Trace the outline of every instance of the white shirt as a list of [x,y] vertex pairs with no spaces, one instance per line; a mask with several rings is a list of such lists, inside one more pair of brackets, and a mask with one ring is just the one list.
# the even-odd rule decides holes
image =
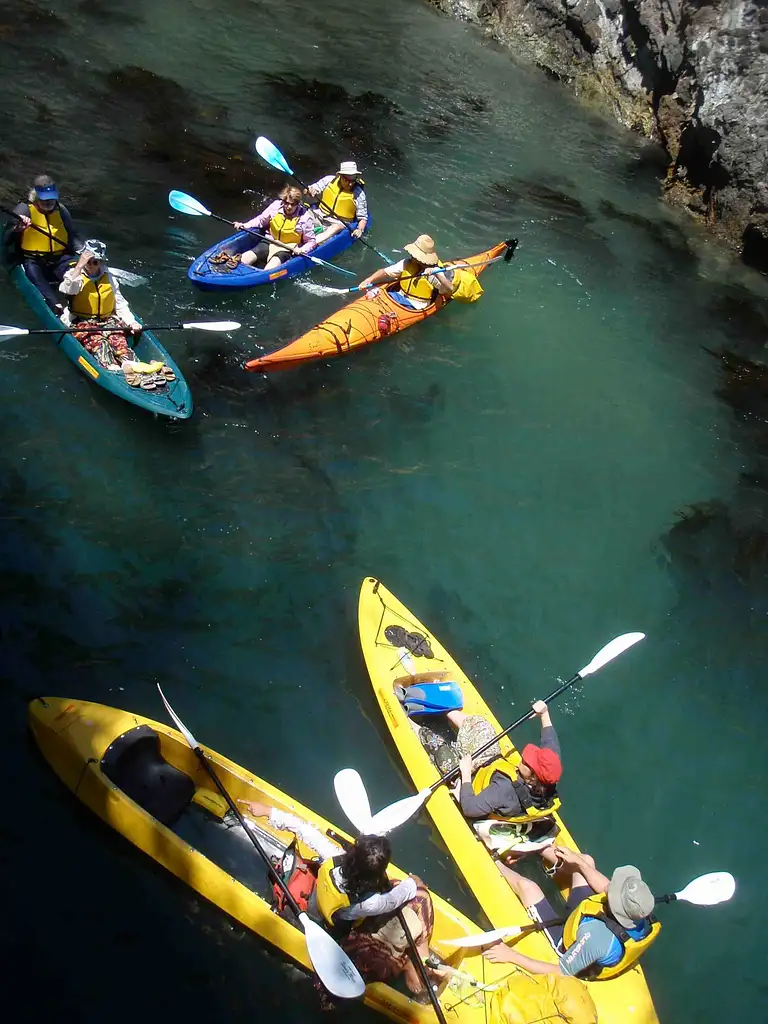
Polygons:
[[[119,285],[107,268],[107,275],[114,292],[115,304],[115,311],[114,315],[128,327],[137,327],[141,326],[131,311],[127,302],[121,293]],[[82,272],[73,267],[67,270],[59,287],[60,292],[66,295],[76,295],[81,291],[83,284]],[[73,322],[70,309],[66,309],[60,318],[65,325],[71,326]]]
[[[408,877],[398,883],[387,893],[375,894],[362,901],[337,911],[337,916],[343,920],[352,921],[370,916],[391,913],[408,903],[417,894],[417,885],[413,878]],[[295,815],[272,808],[270,811],[269,822],[274,828],[292,832],[304,843],[317,852],[323,861],[336,857],[344,851],[317,828]],[[334,867],[331,872],[332,879],[339,889],[346,891],[342,872],[339,867]]]

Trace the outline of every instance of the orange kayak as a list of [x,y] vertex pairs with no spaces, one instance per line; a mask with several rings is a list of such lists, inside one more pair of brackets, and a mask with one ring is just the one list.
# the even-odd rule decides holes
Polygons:
[[[452,300],[439,295],[433,304],[421,310],[407,309],[390,296],[389,290],[393,285],[379,287],[373,295],[362,295],[292,342],[271,354],[246,362],[245,369],[251,372],[272,372],[287,369],[309,362],[337,357],[390,336],[436,313]],[[511,257],[514,247],[512,243],[502,242],[489,249],[453,263],[465,267],[475,276],[479,276],[491,260]]]

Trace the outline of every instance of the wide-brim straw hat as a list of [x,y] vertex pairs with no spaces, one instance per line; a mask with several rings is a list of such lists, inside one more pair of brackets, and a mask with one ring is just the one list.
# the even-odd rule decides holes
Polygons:
[[435,248],[435,243],[431,236],[422,233],[415,241],[404,246],[404,251],[421,263],[428,266],[436,265],[439,261]]

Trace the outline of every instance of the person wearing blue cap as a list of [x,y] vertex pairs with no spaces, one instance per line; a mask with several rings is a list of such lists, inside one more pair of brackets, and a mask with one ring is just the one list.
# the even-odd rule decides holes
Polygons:
[[49,175],[40,175],[34,180],[27,202],[18,204],[12,211],[17,223],[9,226],[5,241],[17,244],[19,259],[29,280],[37,287],[49,307],[59,316],[65,310],[58,287],[71,261],[71,257],[81,243],[76,234],[69,211],[59,200],[58,187]]

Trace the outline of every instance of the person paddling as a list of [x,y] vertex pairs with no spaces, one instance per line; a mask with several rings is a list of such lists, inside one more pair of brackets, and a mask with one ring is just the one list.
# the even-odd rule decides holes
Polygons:
[[49,307],[59,316],[64,310],[64,305],[58,287],[71,261],[71,253],[80,248],[81,242],[73,226],[72,219],[67,207],[59,201],[59,191],[51,176],[43,174],[35,178],[27,202],[20,203],[14,209],[15,221],[6,228],[5,238],[6,244],[16,244],[21,264],[28,278],[38,289]]
[[[413,242],[402,247],[408,255],[405,259],[376,271],[359,283],[358,290],[366,290],[378,285],[396,283],[396,287],[388,289],[388,295],[405,308],[420,310],[429,307],[439,295],[449,298],[453,293],[453,284],[446,271],[439,269],[443,266],[437,254],[434,241],[430,235],[422,234]],[[373,297],[376,291],[368,290],[367,297]]]
[[313,207],[314,218],[322,230],[316,239],[318,243],[323,242],[349,227],[354,238],[360,238],[366,230],[368,218],[367,199],[361,175],[354,160],[341,162],[338,174],[324,176],[308,186],[306,191],[312,197],[318,199],[317,207]]
[[[592,857],[563,847],[553,847],[541,853],[559,872],[570,876],[570,889],[566,904],[567,918],[563,924],[549,924],[544,931],[558,954],[558,962],[554,964],[530,958],[501,943],[494,945],[483,954],[490,961],[513,963],[534,975],[547,974],[575,976],[588,980],[605,979],[617,976],[635,963],[658,936],[661,926],[653,916],[654,896],[636,867],[629,865],[616,868],[610,879],[597,870]],[[538,884],[501,863],[500,869],[534,922],[552,922],[561,916],[547,899]]]
[[481,819],[493,816],[509,819],[533,819],[547,817],[555,807],[557,796],[556,785],[563,773],[559,741],[546,702],[538,701],[531,706],[541,724],[540,745],[528,744],[523,748],[521,761],[516,765],[509,757],[503,756],[497,743],[486,752],[480,765],[473,765],[472,752],[496,735],[493,726],[481,716],[468,714],[460,710],[448,711],[446,717],[457,729],[456,745],[462,756],[460,762],[461,781],[457,788],[456,795],[463,814],[470,819]]
[[[272,828],[292,832],[319,855],[321,863],[317,873],[316,898],[318,911],[327,925],[336,932],[343,947],[367,981],[387,981],[402,974],[409,990],[418,996],[426,995],[418,972],[410,958],[408,942],[396,914],[402,911],[421,958],[426,959],[430,955],[429,944],[434,923],[434,911],[428,889],[417,876],[411,875],[393,885],[387,876],[392,847],[386,837],[363,835],[345,852],[316,827],[296,816],[261,803],[243,801],[243,807],[253,817],[267,817]],[[446,974],[441,968],[429,968],[431,975],[438,981]]]
[[126,383],[149,391],[164,386],[175,379],[174,370],[158,361],[148,364],[138,361],[128,343],[127,334],[139,337],[143,328],[130,309],[106,263],[106,245],[98,239],[89,239],[85,243],[77,263],[68,269],[59,287],[61,293],[69,297],[69,307],[60,318],[68,326],[83,327],[73,335],[107,370],[124,370]]
[[239,230],[268,230],[270,237],[242,253],[240,262],[247,266],[254,265],[270,270],[277,267],[292,256],[311,252],[317,244],[314,232],[314,219],[310,211],[301,201],[302,192],[298,187],[289,185],[280,192],[278,199],[269,204],[262,212],[246,222],[235,221],[235,227]]

